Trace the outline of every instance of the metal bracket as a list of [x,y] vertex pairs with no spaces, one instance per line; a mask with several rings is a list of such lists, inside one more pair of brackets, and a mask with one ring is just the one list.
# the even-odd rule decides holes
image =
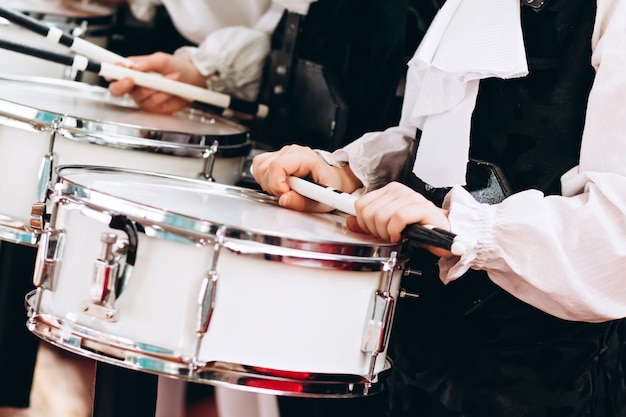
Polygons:
[[190,364],[193,368],[197,367],[199,363],[198,359],[202,340],[208,330],[212,314],[215,307],[218,278],[217,266],[219,257],[221,250],[224,245],[225,231],[225,227],[220,227],[216,233],[216,240],[214,244],[213,255],[211,266],[205,277],[203,277],[202,285],[197,300],[197,310],[196,333],[197,337],[195,343],[194,355]]
[[361,352],[370,354],[370,360],[368,377],[371,382],[375,377],[375,367],[378,354],[385,350],[390,333],[395,307],[395,300],[391,293],[391,285],[394,272],[397,266],[397,253],[393,251],[389,258],[386,262],[381,273],[381,283],[378,289],[372,295],[368,309],[361,342]]
[[58,273],[58,267],[62,259],[65,240],[65,231],[50,229],[42,232],[37,253],[35,269],[33,277],[33,282],[36,287],[54,291],[56,282],[56,277]]
[[219,145],[219,141],[214,140],[210,148],[205,150],[202,155],[204,160],[203,171],[197,174],[197,178],[200,179],[212,182],[215,182],[212,174]]

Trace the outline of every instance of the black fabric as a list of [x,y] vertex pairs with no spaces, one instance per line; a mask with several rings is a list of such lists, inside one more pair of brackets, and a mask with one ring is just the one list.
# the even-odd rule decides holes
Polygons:
[[158,376],[154,374],[128,369],[98,361],[96,365],[93,410],[92,417],[150,417],[155,415],[157,398]]
[[[308,14],[303,18],[297,37],[297,45],[294,52],[296,61],[292,67],[293,79],[288,87],[286,108],[280,108],[282,98],[273,94],[273,85],[263,85],[261,99],[270,104],[270,112],[262,141],[276,149],[287,143],[294,143],[333,150],[343,146],[368,131],[383,130],[398,123],[402,101],[402,82],[408,60],[443,0],[319,0],[312,3]],[[280,25],[275,32],[273,49],[281,50],[286,28]],[[331,129],[341,129],[340,134],[330,133]],[[329,124],[327,128],[314,128],[325,123]]]
[[[409,417],[626,417],[624,361],[624,320],[595,323],[565,321],[546,314],[498,289],[482,271],[470,271],[454,283],[443,285],[437,275],[437,258],[415,247],[410,266],[422,272],[421,276],[405,277],[401,285],[409,292],[419,294],[419,298],[405,298],[398,301],[388,355],[393,361],[392,373],[385,391],[379,397],[348,401],[322,400],[304,402],[310,415],[323,416],[347,415]],[[472,124],[471,157],[499,165],[514,192],[534,187],[550,194],[559,194],[559,177],[577,163],[588,94],[593,80],[590,43],[596,8],[595,2],[587,0],[552,0],[538,12],[529,7],[522,7],[522,18],[530,75],[522,79],[482,81]],[[431,190],[418,183],[418,189],[432,200],[440,203],[447,190]],[[283,417],[292,416],[297,399],[282,401]]]
[[117,22],[108,40],[107,49],[123,56],[132,56],[149,54],[160,51],[170,53],[183,46],[196,45],[181,35],[175,27],[167,10],[164,6],[156,6],[154,18],[149,22],[140,21],[135,17],[130,9],[129,5],[123,4],[118,7],[116,17]]
[[300,39],[298,53],[300,57],[331,67],[338,76],[338,82],[345,94],[346,100],[349,105],[349,118],[346,133],[346,140],[351,141],[368,131],[380,130],[397,123],[399,114],[398,104],[395,100],[398,83],[406,69],[406,35],[410,17],[409,0],[322,0],[312,4],[309,12],[304,21],[303,29]]
[[560,194],[559,177],[577,163],[586,107],[586,102],[594,75],[590,62],[591,48],[590,44],[595,12],[595,2],[554,0],[538,13],[528,7],[522,8],[526,48],[530,73],[528,77],[504,81],[497,79],[484,80],[481,84],[472,126],[471,157],[493,162],[501,167],[514,191],[535,188],[550,194]]
[[[393,330],[391,356],[394,360],[394,374],[389,400],[395,416],[619,416],[624,415],[623,320],[596,324],[564,321],[548,315],[497,289],[481,271],[471,271],[455,283],[445,286],[438,281],[431,256],[415,256],[421,269],[434,269],[406,284],[408,291],[422,294],[420,301],[404,300],[399,303]],[[538,13],[528,7],[521,10],[530,75],[522,79],[506,80],[493,79],[482,81],[472,124],[471,157],[496,163],[501,168],[514,192],[535,187],[550,194],[559,194],[559,177],[577,163],[587,99],[593,78],[593,70],[590,65],[590,42],[595,13],[595,3],[583,0],[557,1],[548,4]]]
[[0,407],[9,407],[24,408],[29,406],[32,382],[39,343],[39,339],[26,328],[27,314],[24,302],[25,295],[34,288],[32,281],[35,262],[36,248],[4,241],[0,241],[0,380],[4,381],[0,390]]

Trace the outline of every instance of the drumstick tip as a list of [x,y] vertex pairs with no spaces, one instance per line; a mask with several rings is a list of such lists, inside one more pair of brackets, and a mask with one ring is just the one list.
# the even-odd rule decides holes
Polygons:
[[467,241],[466,239],[462,239],[457,236],[454,240],[451,246],[450,250],[453,255],[458,256],[462,256],[470,250],[471,246],[471,242]]

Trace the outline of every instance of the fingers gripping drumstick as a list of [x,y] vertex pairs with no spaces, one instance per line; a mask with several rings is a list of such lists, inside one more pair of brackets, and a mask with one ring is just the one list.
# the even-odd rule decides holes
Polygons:
[[[296,192],[308,198],[330,206],[336,209],[351,215],[357,215],[353,203],[357,200],[354,196],[332,188],[316,184],[298,177],[290,176],[287,179],[288,185]],[[461,256],[469,249],[468,244],[453,233],[446,230],[429,225],[415,224],[410,224],[403,230],[402,235],[407,238],[416,240],[422,243],[449,250],[455,255]]]
[[63,54],[41,49],[0,39],[0,48],[28,55],[69,66],[78,71],[86,71],[95,73],[103,77],[117,80],[128,77],[133,79],[136,85],[171,94],[196,103],[201,107],[214,106],[239,112],[254,115],[260,118],[266,117],[269,111],[267,106],[234,98],[228,95],[220,93],[163,77],[159,74],[145,73],[109,63],[91,60],[84,56]]

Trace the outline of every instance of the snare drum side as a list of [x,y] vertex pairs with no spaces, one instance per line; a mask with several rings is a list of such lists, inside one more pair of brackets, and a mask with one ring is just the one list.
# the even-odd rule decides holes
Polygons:
[[[10,126],[12,119],[0,116],[0,175],[0,217],[5,216],[17,221],[28,227],[32,204],[38,201],[38,191],[40,183],[40,171],[44,158],[48,151],[50,144],[50,132],[38,131],[31,129],[23,129]],[[4,126],[5,121],[9,124]]]
[[[369,309],[372,298],[387,272],[381,271],[326,269],[315,265],[316,261],[312,258],[308,267],[306,257],[302,265],[292,264],[285,260],[269,260],[264,255],[237,254],[226,250],[219,256],[217,294],[214,314],[200,352],[202,362],[222,362],[241,365],[245,367],[271,370],[307,374],[341,374],[367,377],[371,370],[371,354],[362,350],[364,331],[371,317]],[[395,299],[399,291],[400,271],[396,269],[392,274],[388,295]],[[376,358],[374,373],[378,374],[386,368],[386,347]]]
[[[54,276],[42,286],[40,308],[34,319],[57,328],[51,342],[66,348],[76,347],[79,353],[89,356],[89,350],[94,349],[117,359],[131,358],[126,365],[154,372],[162,370],[163,364],[133,364],[133,352],[145,351],[145,357],[159,357],[173,366],[187,366],[184,362],[193,356],[196,338],[195,326],[197,314],[195,304],[211,254],[210,248],[185,244],[171,240],[150,237],[142,233],[138,234],[137,255],[128,281],[118,295],[111,309],[99,308],[91,299],[94,292],[102,291],[100,284],[94,282],[94,269],[98,259],[102,258],[102,234],[115,233],[118,237],[118,242],[126,238],[123,233],[108,226],[111,219],[110,213],[88,208],[70,200],[62,199],[52,207],[54,238],[62,240],[62,249],[54,263]],[[41,244],[38,251],[40,256],[48,249]],[[63,334],[68,335],[68,340],[61,340]]]
[[[170,154],[158,154],[158,148],[154,151],[147,150],[125,149],[120,139],[112,135],[107,137],[102,137],[97,140],[102,144],[93,143],[90,139],[74,140],[61,137],[55,143],[55,151],[59,165],[74,164],[99,165],[124,168],[129,168],[147,171],[158,172],[189,178],[198,178],[199,174],[203,172],[205,161],[201,156],[178,156]],[[215,157],[212,173],[213,180],[219,183],[233,185],[239,181],[245,160],[245,156]]]
[[278,206],[274,197],[248,189],[148,172],[101,167],[67,166],[58,168],[49,223],[41,234],[34,277],[37,292],[29,297],[30,329],[37,335],[64,348],[94,359],[148,372],[161,373],[190,381],[286,395],[340,397],[367,395],[380,391],[383,374],[390,366],[386,353],[403,263],[402,245],[385,244],[348,231],[341,216],[295,212]]

